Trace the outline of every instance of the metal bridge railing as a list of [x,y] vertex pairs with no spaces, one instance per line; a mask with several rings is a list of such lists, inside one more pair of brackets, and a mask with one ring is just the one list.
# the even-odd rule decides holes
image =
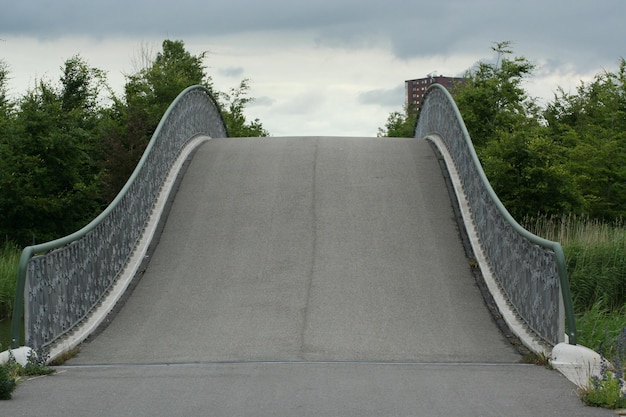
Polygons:
[[576,344],[576,330],[564,255],[560,244],[539,237],[527,231],[513,219],[494,192],[485,175],[459,111],[449,92],[440,85],[434,85],[425,93],[415,131],[415,137],[423,138],[436,134],[443,141],[454,162],[462,183],[478,238],[492,274],[522,321],[539,337],[552,346],[563,341],[565,333],[564,321],[567,321],[569,344]]
[[32,347],[43,348],[51,345],[73,329],[95,308],[115,282],[136,247],[163,183],[173,163],[186,144],[195,136],[226,137],[227,133],[219,108],[207,89],[200,86],[192,86],[183,91],[167,109],[136,168],[127,183],[114,200],[99,216],[81,230],[57,240],[24,248],[20,259],[12,326],[12,348],[18,347],[21,339],[23,317],[26,342]]

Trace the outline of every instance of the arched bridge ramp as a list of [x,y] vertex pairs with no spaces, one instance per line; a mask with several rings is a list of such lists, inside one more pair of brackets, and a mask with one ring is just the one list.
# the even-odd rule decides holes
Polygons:
[[397,138],[291,137],[273,138],[210,139],[197,149],[180,183],[162,233],[146,269],[130,297],[102,333],[81,347],[81,352],[70,364],[225,362],[234,361],[320,361],[510,363],[519,362],[521,358],[496,325],[484,303],[462,243],[461,236],[439,162],[429,142],[421,139]]

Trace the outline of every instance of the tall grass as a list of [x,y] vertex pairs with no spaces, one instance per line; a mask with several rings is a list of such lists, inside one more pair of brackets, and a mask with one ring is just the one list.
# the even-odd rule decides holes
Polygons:
[[538,235],[561,243],[565,254],[572,296],[577,320],[578,338],[580,344],[596,349],[609,337],[619,334],[626,325],[626,227],[623,222],[608,223],[570,215],[561,217],[553,217],[541,216],[524,222],[527,229]]
[[6,241],[0,245],[0,320],[10,318],[12,313],[15,295],[17,273],[21,251],[16,245]]

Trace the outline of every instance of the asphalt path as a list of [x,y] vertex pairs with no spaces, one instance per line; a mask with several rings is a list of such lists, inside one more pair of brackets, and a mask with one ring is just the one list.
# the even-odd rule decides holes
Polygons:
[[158,243],[137,286],[110,324],[53,376],[22,382],[3,415],[296,416],[539,416],[543,415],[574,416],[613,415],[605,410],[585,408],[576,397],[575,387],[555,371],[522,363],[522,357],[499,330],[484,303],[465,252],[451,202],[436,155],[425,140],[404,139],[307,137],[295,138],[214,139],[199,147],[183,178]]

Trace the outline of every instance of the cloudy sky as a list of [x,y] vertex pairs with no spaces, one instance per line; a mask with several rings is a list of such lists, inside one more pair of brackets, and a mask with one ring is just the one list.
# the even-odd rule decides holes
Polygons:
[[247,77],[251,80],[251,94],[258,99],[248,109],[248,116],[260,119],[273,136],[304,135],[375,136],[390,112],[401,110],[404,102],[404,81],[433,73],[458,77],[480,60],[494,60],[491,45],[500,41],[512,41],[516,56],[525,56],[538,67],[526,86],[527,91],[541,101],[550,100],[557,87],[573,91],[581,81],[588,81],[601,71],[616,71],[620,57],[626,57],[626,0],[581,1],[445,0],[434,1],[412,0],[244,0],[155,2],[147,0],[111,0],[99,2],[81,2],[74,0],[1,0],[0,29],[0,57],[10,68],[10,93],[19,97],[39,79],[59,80],[60,68],[67,59],[79,53],[90,65],[106,71],[112,88],[120,92],[124,84],[124,74],[132,73],[137,67],[141,50],[159,51],[163,39],[182,40],[193,55],[207,51],[206,65],[217,89],[225,91]]

